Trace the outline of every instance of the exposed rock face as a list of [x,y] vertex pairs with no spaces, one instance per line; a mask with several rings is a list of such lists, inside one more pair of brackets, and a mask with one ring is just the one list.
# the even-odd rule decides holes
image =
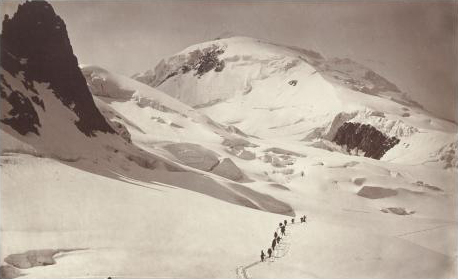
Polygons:
[[380,159],[387,151],[399,143],[399,139],[395,137],[388,137],[370,125],[350,122],[345,122],[338,130],[333,140],[332,141],[342,146],[346,146],[347,151],[349,152],[354,149],[360,150],[364,152],[364,156],[376,159]]
[[185,74],[192,71],[197,78],[201,77],[206,73],[211,71],[220,72],[225,68],[225,61],[219,59],[219,56],[224,53],[225,49],[216,45],[212,45],[202,49],[197,49],[186,55],[183,54],[173,57],[172,61],[168,61],[167,63],[163,60],[157,65],[153,75],[152,70],[142,75],[132,76],[137,80],[151,86],[155,87],[160,85],[170,78],[180,74]]
[[[10,84],[5,79],[3,75],[1,75],[1,88],[0,97],[2,100],[1,113],[1,117],[0,121],[10,126],[18,132],[19,134],[24,135],[30,132],[37,134],[39,134],[38,127],[41,127],[38,115],[33,105],[31,100],[21,92],[12,88]],[[11,106],[6,107],[6,103]]]
[[217,72],[221,72],[224,68],[225,64],[224,60],[219,61],[218,56],[225,52],[221,49],[216,46],[212,46],[214,47],[204,49],[202,53],[200,50],[196,50],[198,58],[197,62],[192,65],[196,71],[195,75],[199,77],[213,69]]
[[408,137],[418,132],[418,128],[412,126],[399,119],[387,118],[384,112],[365,109],[367,110],[363,110],[348,112],[341,112],[335,115],[334,119],[330,122],[322,126],[311,129],[305,137],[300,141],[311,141],[323,139],[325,140],[332,141],[335,137],[339,128],[347,122],[360,123],[366,123],[387,136],[400,138],[401,137]]
[[[33,81],[49,83],[49,87],[63,104],[75,112],[79,119],[75,121],[75,125],[86,135],[91,136],[97,131],[114,133],[113,129],[108,124],[96,107],[78,65],[77,59],[74,54],[67,33],[65,23],[54,11],[51,5],[44,1],[33,1],[19,5],[18,10],[12,18],[5,16],[1,37],[1,67],[14,76],[23,74],[23,82],[25,87],[34,92]],[[37,114],[33,107],[31,102],[39,103],[39,99],[26,100],[24,96],[17,91],[9,92],[8,96],[2,92],[1,98],[10,104],[13,108],[9,113],[12,117],[2,117],[1,121],[23,134],[30,132],[38,134],[36,127],[39,123]],[[42,103],[40,106],[45,107]]]

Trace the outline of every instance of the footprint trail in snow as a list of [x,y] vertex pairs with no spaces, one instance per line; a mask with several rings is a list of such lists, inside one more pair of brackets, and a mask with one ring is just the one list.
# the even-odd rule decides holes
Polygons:
[[[272,257],[267,257],[264,262],[256,261],[247,265],[243,266],[238,266],[236,269],[236,274],[238,279],[249,279],[251,278],[247,270],[259,264],[266,264],[270,265],[279,260],[287,255],[290,249],[291,245],[290,238],[292,234],[291,229],[294,226],[301,225],[301,223],[296,223],[294,224],[287,224],[287,230],[285,233],[285,237],[281,238],[280,242],[276,247],[272,254]],[[277,228],[277,233],[280,234],[280,228]]]

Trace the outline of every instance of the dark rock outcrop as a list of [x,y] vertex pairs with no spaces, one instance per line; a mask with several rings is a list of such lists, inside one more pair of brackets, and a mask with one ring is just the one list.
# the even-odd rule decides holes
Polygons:
[[387,151],[399,143],[399,139],[395,137],[390,137],[386,136],[381,132],[372,126],[367,124],[345,122],[338,130],[333,140],[332,141],[342,146],[346,146],[347,151],[349,152],[355,148],[364,152],[364,156],[376,159],[380,159]]
[[[64,21],[55,13],[51,5],[44,1],[33,1],[19,5],[18,10],[11,19],[6,15],[2,25],[1,44],[1,67],[15,77],[21,71],[24,76],[23,84],[30,91],[38,93],[33,86],[33,81],[47,83],[59,100],[80,118],[74,122],[78,129],[88,136],[92,136],[97,131],[115,133],[96,107],[85,81],[84,77],[79,68],[77,59],[73,53]],[[22,134],[29,132],[38,133],[36,127],[40,123],[30,100],[22,102],[21,106],[17,106],[17,100],[23,98],[19,92],[13,91],[8,97],[2,91],[2,101],[10,103],[14,110],[10,111],[11,118],[2,118],[2,122],[10,126]],[[40,105],[44,108],[44,104]]]
[[224,53],[224,49],[222,49],[215,45],[205,48],[202,50],[198,49],[190,53],[191,58],[188,62],[188,64],[183,65],[182,68],[183,73],[185,73],[191,69],[195,69],[195,75],[199,77],[212,70],[215,70],[216,72],[220,72],[224,69],[225,63],[224,61],[218,59],[218,56]]
[[[31,132],[39,135],[38,127],[41,127],[38,115],[30,99],[22,93],[13,89],[9,83],[5,79],[3,75],[0,75],[1,80],[0,87],[1,85],[0,99],[2,99],[2,107],[1,105],[2,115],[0,121],[10,126],[20,134],[24,135]],[[7,102],[12,108],[4,108]]]
[[[159,86],[172,77],[183,74],[191,73],[198,78],[200,78],[207,73],[213,70],[216,72],[221,72],[225,67],[225,61],[218,58],[225,52],[225,47],[214,44],[202,49],[197,49],[186,54],[181,54],[173,57],[167,61],[163,60],[156,66],[155,71],[148,71],[141,75],[137,75],[133,77],[135,79],[150,86],[155,87]],[[211,100],[210,102],[217,101],[215,100]],[[212,106],[213,103],[207,104]]]

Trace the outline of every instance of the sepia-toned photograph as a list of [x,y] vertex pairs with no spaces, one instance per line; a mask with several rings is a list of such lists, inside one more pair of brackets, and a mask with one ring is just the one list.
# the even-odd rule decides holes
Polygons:
[[244,279],[267,278],[395,278],[458,278],[458,162],[458,0],[447,0],[109,0],[1,0],[0,5],[0,251],[0,278],[231,278]]

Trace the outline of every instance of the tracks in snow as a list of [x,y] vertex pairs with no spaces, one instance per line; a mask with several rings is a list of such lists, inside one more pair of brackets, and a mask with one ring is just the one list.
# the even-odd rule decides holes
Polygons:
[[418,230],[410,232],[408,232],[396,235],[396,237],[401,237],[414,234],[421,233],[427,231],[429,231],[445,227],[452,226],[456,226],[456,223],[452,222],[454,223],[450,223],[437,226],[431,228],[421,229],[423,230]]
[[[287,227],[286,235],[282,238],[280,242],[276,247],[272,254],[272,257],[266,258],[264,262],[256,261],[247,265],[243,266],[238,266],[235,271],[236,271],[237,279],[249,279],[251,278],[247,270],[259,264],[271,264],[275,262],[275,261],[284,257],[287,255],[290,249],[291,245],[290,239],[291,235],[291,227],[294,226],[301,225],[301,223],[295,223],[294,225],[290,224]],[[277,233],[280,234],[279,228],[277,228]],[[306,225],[307,223],[303,224]]]

